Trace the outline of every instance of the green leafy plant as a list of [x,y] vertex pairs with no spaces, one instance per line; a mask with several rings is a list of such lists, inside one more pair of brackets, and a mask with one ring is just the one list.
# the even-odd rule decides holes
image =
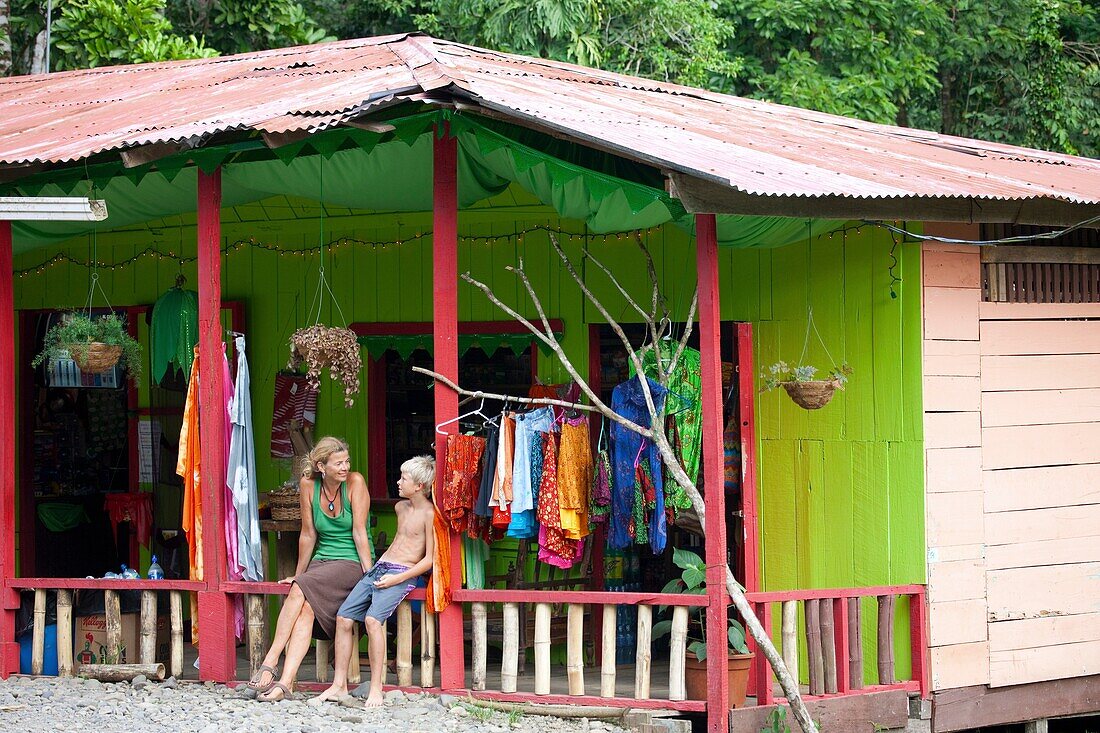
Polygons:
[[[808,382],[817,380],[818,368],[809,365],[791,366],[780,360],[761,372],[760,379],[760,392],[765,392],[779,387],[785,382]],[[853,370],[851,366],[846,362],[827,372],[821,381],[831,381],[835,383],[838,389],[844,389]]]
[[[696,553],[676,547],[673,554],[673,563],[682,570],[681,578],[675,578],[667,583],[661,592],[702,595],[706,593],[705,581],[706,565],[702,558]],[[707,656],[705,615],[703,607],[696,607],[696,618],[694,624],[689,623],[689,639],[693,638],[690,629],[693,625],[699,629],[698,636],[688,644],[688,650],[694,654],[699,661],[704,661]],[[731,614],[728,618],[727,638],[730,650],[738,654],[747,654],[746,636],[744,626]],[[656,639],[670,633],[672,622],[668,619],[653,625],[652,638]]]
[[790,727],[786,721],[787,708],[781,706],[777,706],[771,711],[767,717],[765,726],[761,729],[761,733],[790,733]]
[[44,338],[42,351],[35,356],[31,363],[35,368],[48,361],[73,357],[86,358],[91,343],[99,343],[121,347],[122,351],[118,365],[126,368],[129,378],[136,381],[142,373],[142,349],[139,343],[130,336],[123,321],[114,313],[93,318],[82,312],[73,312],[64,315],[58,323],[50,327]]

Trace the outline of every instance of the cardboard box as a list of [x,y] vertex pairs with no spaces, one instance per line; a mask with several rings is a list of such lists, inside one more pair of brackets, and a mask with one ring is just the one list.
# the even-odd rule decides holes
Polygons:
[[[76,618],[74,634],[74,663],[79,664],[109,664],[138,663],[140,646],[139,613],[121,614],[121,648],[116,656],[107,649],[106,621],[104,615],[95,615]],[[167,616],[158,616],[157,621],[155,661],[167,663],[169,659],[169,633]]]

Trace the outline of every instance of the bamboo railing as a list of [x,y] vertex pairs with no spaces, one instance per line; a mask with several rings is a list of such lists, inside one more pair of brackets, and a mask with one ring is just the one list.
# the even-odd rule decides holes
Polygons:
[[[747,597],[764,627],[770,634],[773,611],[778,609],[781,626],[778,645],[785,664],[795,679],[799,679],[800,644],[804,644],[807,669],[801,678],[808,683],[809,697],[856,694],[887,689],[900,689],[928,694],[927,635],[924,585],[902,585],[862,588],[748,593]],[[896,679],[894,627],[898,597],[907,599],[911,669],[910,679]],[[860,616],[864,601],[874,602],[877,612],[874,626],[876,684],[865,684],[864,649],[864,625]],[[754,660],[754,679],[750,695],[754,690],[758,704],[770,704],[776,700],[771,672],[759,653]],[[803,620],[801,631],[798,622],[800,614]]]

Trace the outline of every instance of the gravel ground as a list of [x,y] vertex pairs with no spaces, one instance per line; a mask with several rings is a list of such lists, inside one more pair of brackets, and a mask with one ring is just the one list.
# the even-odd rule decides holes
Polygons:
[[525,733],[626,733],[616,725],[583,719],[565,719],[536,715],[510,715],[472,706],[455,698],[392,691],[387,693],[385,706],[366,710],[358,699],[348,698],[342,702],[313,707],[303,701],[310,696],[301,692],[295,700],[266,704],[245,698],[234,689],[209,683],[146,682],[142,677],[131,683],[101,683],[95,680],[15,677],[0,682],[0,731],[86,731],[93,733],[344,733]]

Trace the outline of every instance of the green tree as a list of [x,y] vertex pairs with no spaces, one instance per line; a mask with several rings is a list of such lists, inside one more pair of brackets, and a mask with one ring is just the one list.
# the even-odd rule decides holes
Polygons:
[[305,45],[334,40],[314,19],[303,4],[292,0],[174,0],[169,7],[168,16],[174,27],[183,32],[204,38],[208,44],[222,53],[231,54],[291,46]]

